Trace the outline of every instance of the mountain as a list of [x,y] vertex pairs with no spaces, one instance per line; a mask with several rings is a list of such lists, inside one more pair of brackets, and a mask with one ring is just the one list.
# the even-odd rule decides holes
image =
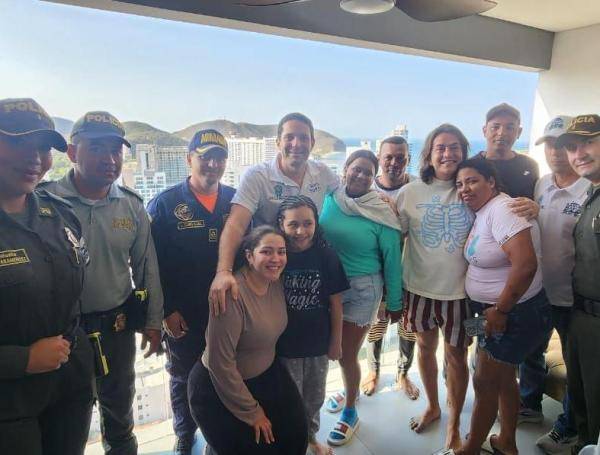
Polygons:
[[74,122],[68,119],[63,118],[59,117],[53,117],[53,122],[54,120],[56,130],[62,135],[66,138],[68,138],[72,129]]
[[[226,136],[234,136],[242,138],[255,137],[259,138],[266,137],[273,137],[277,135],[277,125],[260,125],[242,122],[236,123],[226,120],[213,120],[194,124],[182,130],[176,131],[172,134],[188,142],[196,132],[202,129],[216,129]],[[314,154],[321,156],[334,151],[345,151],[346,146],[341,140],[327,132],[320,130],[315,130],[315,146],[313,150]]]
[[126,133],[126,137],[131,144],[155,144],[161,146],[178,146],[187,145],[187,141],[180,138],[165,131],[156,128],[146,123],[134,121],[122,122]]

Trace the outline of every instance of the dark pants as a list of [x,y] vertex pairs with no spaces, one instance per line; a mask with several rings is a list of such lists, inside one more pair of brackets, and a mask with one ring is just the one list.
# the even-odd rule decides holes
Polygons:
[[[545,354],[553,330],[549,330],[542,343],[526,359],[519,367],[519,382],[520,398],[522,407],[539,411],[543,410],[541,404],[543,396],[545,379],[547,372]],[[558,333],[561,342],[563,357],[566,363],[568,336],[568,329],[572,312],[571,307],[563,307],[551,306],[552,326]],[[570,410],[570,399],[568,390],[563,399],[563,410],[554,425],[554,429],[560,434],[566,436],[573,436],[577,433],[572,412]]]
[[166,368],[170,375],[170,394],[173,413],[173,426],[176,437],[184,439],[193,439],[197,426],[191,415],[188,398],[187,389],[188,378],[189,374],[205,347],[205,338],[203,330],[190,330],[186,335],[181,338],[177,339],[169,337],[165,337],[167,348],[167,360]]
[[600,362],[598,358],[598,354],[600,347],[600,317],[591,315],[577,309],[572,314],[568,335],[568,349],[567,362],[568,384],[572,408],[579,437],[579,445],[596,444],[599,436],[600,428]]
[[189,376],[188,393],[192,414],[208,443],[219,455],[305,455],[308,444],[308,425],[302,400],[296,386],[287,371],[280,362],[276,359],[268,369],[258,376],[244,381],[251,394],[260,404],[271,423],[275,442],[267,445],[262,436],[259,444],[256,443],[254,430],[251,426],[235,417],[221,402],[214,388],[208,371],[200,360],[195,364]]
[[[414,357],[415,341],[404,338],[399,332],[399,349],[397,363],[398,375],[406,375],[411,367],[413,362]],[[384,332],[380,339],[367,342],[367,359],[369,371],[379,374],[380,368],[380,361]]]
[[[24,416],[13,419],[0,419],[0,454],[31,455],[83,455],[88,435],[93,403],[93,368],[92,351],[82,331],[78,346],[71,354],[68,362],[57,371],[35,375],[16,380],[21,383],[15,385],[12,398],[3,397],[0,409],[14,400],[30,400],[32,406],[37,407],[29,416]],[[27,382],[32,381],[39,386],[28,391],[27,396],[18,397],[27,390]],[[0,381],[0,385],[7,393],[10,386],[8,382]]]
[[98,401],[101,421],[102,442],[106,455],[126,455],[137,454],[137,440],[133,433],[134,423],[132,405],[135,392],[135,332],[128,330],[117,332],[106,330],[102,332],[101,344],[108,361],[109,375],[96,379]]

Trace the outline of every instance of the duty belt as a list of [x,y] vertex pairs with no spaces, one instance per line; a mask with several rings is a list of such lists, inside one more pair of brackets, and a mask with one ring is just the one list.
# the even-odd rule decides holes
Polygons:
[[82,322],[86,333],[103,332],[121,332],[127,328],[127,319],[125,311],[125,305],[123,304],[116,308],[107,311],[82,314]]
[[575,298],[575,307],[583,311],[588,314],[592,315],[596,317],[600,317],[600,301],[590,299],[576,295]]

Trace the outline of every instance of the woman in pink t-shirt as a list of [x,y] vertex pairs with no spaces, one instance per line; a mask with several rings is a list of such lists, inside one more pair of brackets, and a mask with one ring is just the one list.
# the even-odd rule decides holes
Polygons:
[[471,422],[470,436],[455,454],[478,455],[500,408],[501,434],[489,436],[489,445],[503,454],[518,454],[515,436],[519,402],[519,394],[516,376],[516,368],[542,341],[550,326],[549,304],[542,286],[541,273],[538,267],[539,231],[535,222],[529,222],[513,213],[509,205],[513,199],[501,192],[500,184],[493,165],[485,160],[470,159],[459,164],[456,182],[459,196],[477,215],[464,248],[464,255],[469,263],[465,284],[466,290],[471,302],[471,311],[483,319],[482,331],[479,335],[476,372],[474,376],[475,402]]

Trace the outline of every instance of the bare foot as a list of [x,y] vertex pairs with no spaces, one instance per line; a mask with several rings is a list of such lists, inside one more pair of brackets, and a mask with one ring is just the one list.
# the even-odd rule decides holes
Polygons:
[[311,450],[314,455],[334,455],[334,452],[332,448],[326,445],[322,444],[318,442],[313,442],[315,443],[309,443],[309,446]]
[[400,374],[397,379],[398,389],[404,390],[405,394],[408,398],[412,400],[416,400],[419,396],[420,392],[418,387],[410,380],[407,375]]
[[448,449],[452,449],[456,450],[461,447],[461,443],[460,430],[457,428],[452,428],[448,427],[447,430],[445,446]]
[[512,444],[509,444],[504,441],[500,440],[499,436],[493,433],[490,437],[490,444],[492,448],[499,452],[503,455],[518,455],[518,450],[516,446],[516,442]]
[[379,378],[378,374],[374,372],[369,372],[367,376],[364,380],[361,385],[361,390],[365,395],[369,396],[375,393]]
[[409,424],[411,429],[417,433],[421,433],[423,431],[433,422],[440,419],[441,411],[439,407],[434,409],[427,408],[423,415],[419,418],[415,417],[411,418]]

